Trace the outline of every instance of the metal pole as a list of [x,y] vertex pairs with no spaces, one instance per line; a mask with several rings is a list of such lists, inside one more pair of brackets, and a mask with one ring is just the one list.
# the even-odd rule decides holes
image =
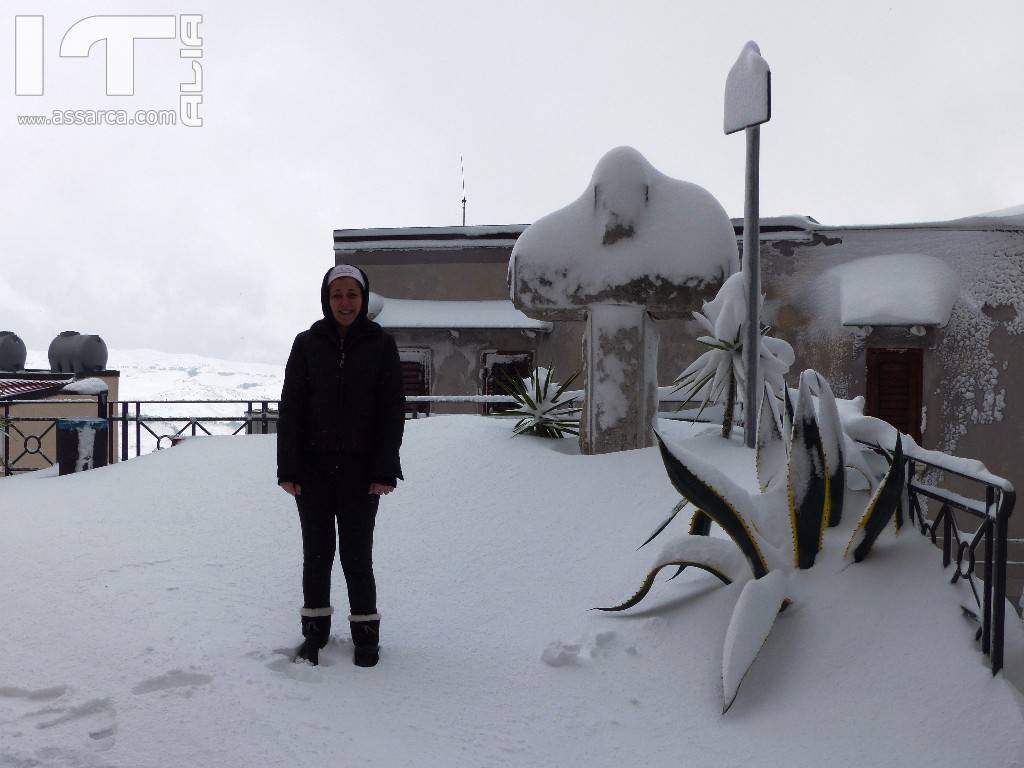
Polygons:
[[745,280],[748,294],[748,315],[744,343],[744,357],[747,377],[744,404],[744,431],[746,447],[755,449],[758,407],[760,402],[757,384],[758,376],[760,329],[759,313],[760,283],[759,242],[759,126],[746,128],[746,160],[743,259],[742,269],[746,276]]

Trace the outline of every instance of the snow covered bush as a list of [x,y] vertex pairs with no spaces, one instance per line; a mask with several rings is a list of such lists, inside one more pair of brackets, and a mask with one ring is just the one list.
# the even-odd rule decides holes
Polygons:
[[[701,412],[708,404],[724,402],[723,436],[728,437],[731,432],[734,407],[738,397],[742,397],[746,375],[743,353],[742,331],[747,318],[746,290],[742,273],[733,274],[725,281],[712,301],[703,303],[702,312],[694,312],[693,317],[705,332],[697,341],[708,348],[675,379],[676,391],[684,390],[687,400],[701,398]],[[756,391],[768,390],[774,393],[781,393],[785,386],[785,376],[795,359],[793,349],[786,341],[765,335],[769,329],[761,328],[759,376],[763,383]]]
[[[826,380],[811,369],[801,375],[795,405],[786,390],[784,407],[775,408],[775,397],[766,387],[757,432],[755,463],[758,493],[752,494],[698,454],[657,437],[669,479],[683,498],[641,547],[657,537],[683,508],[694,507],[688,534],[669,541],[633,597],[604,611],[621,611],[637,605],[649,592],[659,571],[675,565],[677,574],[691,566],[710,572],[724,583],[745,582],[726,634],[722,665],[724,712],[732,705],[743,678],[767,637],[778,613],[788,605],[788,581],[796,571],[811,569],[822,549],[826,528],[840,524],[843,511],[846,441],[833,393]],[[895,517],[897,528],[901,525],[904,476],[901,439],[897,433],[895,449],[849,540],[843,555],[859,562],[867,557],[880,532]],[[709,537],[712,522],[718,525],[731,540]]]
[[513,410],[500,411],[497,415],[521,417],[513,429],[513,435],[529,434],[549,438],[563,438],[566,434],[579,435],[579,408],[574,398],[562,399],[567,389],[579,375],[578,371],[560,385],[552,381],[552,369],[537,367],[528,379],[520,379],[500,372],[497,381],[498,385],[518,403]]

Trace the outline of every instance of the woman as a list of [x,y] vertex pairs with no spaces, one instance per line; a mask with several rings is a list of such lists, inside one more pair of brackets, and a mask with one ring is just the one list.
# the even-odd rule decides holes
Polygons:
[[303,542],[303,606],[301,616],[303,640],[295,659],[318,665],[318,655],[329,639],[332,610],[330,595],[335,539],[347,585],[355,665],[374,666],[378,660],[379,624],[372,560],[373,529],[380,496],[390,494],[402,477],[399,454],[404,428],[404,400],[400,362],[395,340],[367,317],[369,282],[362,269],[342,264],[326,272],[321,287],[322,318],[296,337],[286,367],[278,425],[278,483],[297,502]]

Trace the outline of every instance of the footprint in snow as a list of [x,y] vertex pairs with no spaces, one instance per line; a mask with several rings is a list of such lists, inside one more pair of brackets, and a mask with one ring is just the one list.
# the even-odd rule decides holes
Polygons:
[[213,678],[208,675],[177,670],[171,670],[165,674],[144,680],[133,688],[131,692],[137,695],[180,688],[193,688],[197,686],[206,685],[212,682]]
[[589,638],[577,643],[568,643],[557,640],[549,644],[541,654],[541,660],[549,666],[556,667],[575,665],[587,660],[593,660],[607,656],[613,651],[617,638],[617,633],[613,631],[604,631],[596,634],[593,638]]
[[44,764],[58,756],[70,765],[94,765],[95,761],[92,755],[109,749],[114,746],[117,722],[115,709],[111,698],[77,699],[70,687],[64,685],[33,690],[15,687],[0,687],[0,766],[34,766]]

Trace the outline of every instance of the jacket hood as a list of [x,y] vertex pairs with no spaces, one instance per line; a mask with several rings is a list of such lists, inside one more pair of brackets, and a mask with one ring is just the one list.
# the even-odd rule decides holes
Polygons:
[[[324,318],[333,324],[334,322],[329,302],[328,279],[333,267],[327,270],[322,280],[321,291],[321,305]],[[355,267],[362,276],[365,287],[363,290],[363,302],[354,324],[367,321],[367,317],[369,300],[370,286],[368,277],[363,269]]]

